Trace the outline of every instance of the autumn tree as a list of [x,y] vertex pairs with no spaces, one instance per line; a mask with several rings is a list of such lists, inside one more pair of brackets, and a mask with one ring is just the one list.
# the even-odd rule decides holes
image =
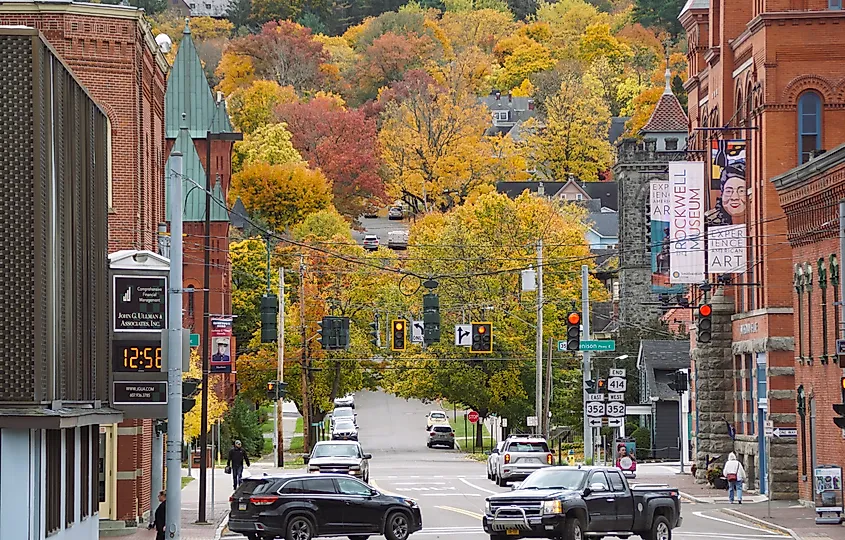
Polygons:
[[412,69],[422,67],[426,59],[430,57],[434,50],[434,43],[428,36],[421,36],[411,33],[399,35],[392,32],[388,32],[374,39],[372,43],[361,53],[356,72],[360,97],[363,100],[374,97],[380,88],[401,79],[406,72]]
[[[267,281],[267,238],[253,237],[229,244],[229,249],[232,271],[232,310],[234,315],[233,330],[239,349],[245,349],[253,335],[260,327],[259,309],[261,296],[265,293]],[[270,275],[270,284],[277,283],[278,276]],[[275,274],[276,269],[270,269]]]
[[273,111],[279,104],[297,102],[297,94],[291,86],[283,87],[273,80],[256,80],[247,87],[235,90],[227,101],[232,122],[237,129],[245,134],[249,134],[273,121],[274,117]]
[[680,34],[683,30],[678,20],[679,15],[687,0],[635,0],[633,14],[636,21],[641,23],[647,27],[654,26],[667,31],[674,35]]
[[498,89],[508,91],[518,86],[532,74],[552,68],[556,63],[547,47],[529,38],[523,38],[514,47],[512,51],[505,54],[502,67],[498,77]]
[[268,23],[270,21],[277,21],[294,20],[299,16],[302,11],[302,0],[252,0],[250,19],[252,23],[260,25]]
[[555,51],[557,58],[573,58],[577,56],[578,43],[589,25],[599,22],[606,22],[608,16],[599,12],[595,7],[583,0],[562,0],[555,2],[549,2],[541,1],[537,13],[537,20],[548,23],[551,35],[550,46]]
[[447,85],[436,85],[420,79],[402,91],[406,94],[401,99],[387,104],[379,137],[391,195],[404,198],[422,210],[427,211],[436,208],[447,208],[462,201],[480,186],[493,184],[494,179],[488,175],[485,160],[494,159],[482,152],[484,131],[489,125],[489,114],[463,86],[461,82],[450,76]]
[[291,140],[292,136],[284,123],[274,123],[262,126],[253,132],[245,135],[244,140],[235,144],[233,162],[233,169],[237,171],[244,167],[256,164],[278,165],[301,162],[302,157],[293,146]]
[[265,163],[252,163],[233,176],[231,197],[240,197],[247,210],[256,214],[266,221],[268,225],[277,230],[284,230],[302,221],[308,215],[326,208],[331,204],[331,184],[320,171],[308,169],[302,162],[277,165],[269,165]]
[[[202,431],[200,395],[194,398],[194,406],[184,416],[184,423],[183,430],[186,440],[193,440],[199,437]],[[212,426],[222,419],[227,410],[227,403],[217,395],[211,386],[208,391],[207,414],[207,423],[204,429],[206,432],[210,430]],[[191,349],[190,370],[183,375],[186,378],[202,379],[202,369],[200,356],[196,349]],[[202,384],[197,387],[201,390]]]
[[608,168],[612,161],[612,147],[608,140],[608,131],[610,123],[610,112],[596,88],[597,84],[588,74],[582,76],[574,71],[567,74],[561,83],[558,93],[544,100],[545,118],[541,124],[534,119],[528,120],[526,128],[531,132],[527,139],[530,155],[538,169],[546,171],[552,178],[565,181],[570,174],[584,181],[598,181],[598,174]]
[[217,86],[217,90],[222,91],[225,96],[229,96],[238,89],[247,87],[256,80],[255,72],[252,60],[249,56],[236,54],[226,51],[223,55],[215,71],[215,75],[219,82]]
[[460,53],[469,48],[476,47],[487,53],[491,53],[497,42],[516,31],[516,24],[511,13],[492,9],[476,9],[478,10],[456,12],[448,11],[444,13],[439,24],[449,39],[456,53]]
[[251,57],[257,78],[275,81],[281,86],[291,86],[298,92],[316,89],[321,86],[323,78],[321,67],[329,58],[321,43],[313,38],[310,29],[289,21],[282,20],[268,22],[263,25],[260,33],[233,40],[230,44],[228,52]]

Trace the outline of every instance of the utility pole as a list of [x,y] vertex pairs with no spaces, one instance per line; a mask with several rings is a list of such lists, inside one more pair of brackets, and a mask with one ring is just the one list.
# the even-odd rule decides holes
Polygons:
[[552,389],[552,367],[553,345],[553,338],[551,335],[548,340],[548,350],[545,377],[545,386],[543,423],[544,429],[544,437],[548,440],[550,433],[550,405]]
[[543,403],[542,399],[543,389],[543,378],[542,374],[543,370],[543,305],[544,301],[543,292],[543,242],[541,237],[537,243],[537,311],[536,348],[535,401],[535,413],[538,425],[537,426],[538,432],[540,432],[544,424],[542,416],[543,412]]
[[[170,160],[171,228],[169,290],[168,297],[170,326],[168,330],[168,386],[166,458],[167,467],[166,488],[166,499],[167,537],[173,540],[181,540],[181,528],[180,524],[181,508],[182,395],[182,298],[183,276],[183,226],[182,191],[183,161],[182,154],[177,151],[172,154]],[[184,112],[182,117],[183,127],[186,116]]]
[[[279,305],[278,344],[278,357],[277,378],[280,383],[284,380],[284,364],[285,314],[285,291],[284,268],[280,266],[279,271]],[[281,397],[276,403],[276,435],[277,441],[276,456],[276,467],[284,467],[284,449],[283,408],[284,398]]]
[[[583,331],[582,335],[587,339],[590,339],[590,314],[589,291],[589,269],[587,265],[582,265],[582,318],[581,316]],[[586,411],[586,407],[584,405],[583,422],[583,433],[585,461],[592,461],[593,457],[593,428],[589,426]],[[591,376],[590,351],[582,351],[582,392],[583,396],[582,403],[586,404],[587,382]]]
[[307,339],[307,333],[305,295],[305,275],[304,254],[300,254],[299,278],[300,280],[300,313],[301,325],[300,329],[301,335],[301,375],[302,397],[303,421],[303,430],[304,452],[310,452],[312,443],[311,438],[311,412],[308,385],[309,374],[308,357],[307,350],[308,346]]

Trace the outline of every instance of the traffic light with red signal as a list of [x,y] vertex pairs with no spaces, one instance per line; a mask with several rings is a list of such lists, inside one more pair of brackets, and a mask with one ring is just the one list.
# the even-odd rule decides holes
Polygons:
[[704,304],[698,307],[697,336],[697,343],[710,343],[712,335],[712,306],[709,304]]
[[577,312],[571,312],[567,315],[566,322],[567,326],[566,341],[566,351],[576,351],[580,350],[581,332],[581,313]]

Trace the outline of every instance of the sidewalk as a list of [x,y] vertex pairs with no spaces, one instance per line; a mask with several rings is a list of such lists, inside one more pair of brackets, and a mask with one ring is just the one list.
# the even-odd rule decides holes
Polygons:
[[[638,469],[636,479],[632,482],[641,484],[652,483],[666,484],[678,488],[682,497],[689,502],[711,504],[729,504],[728,494],[727,490],[716,489],[705,483],[697,483],[689,471],[689,465],[685,466],[685,474],[679,474],[680,466],[676,463],[663,465],[655,464],[643,464]],[[767,496],[745,490],[743,500],[747,504],[767,501]]]
[[805,507],[794,501],[784,501],[776,500],[771,502],[771,514],[769,514],[766,503],[735,505],[721,511],[733,517],[741,518],[765,528],[770,528],[788,534],[797,539],[818,539],[845,540],[845,525],[815,525],[816,514],[814,509]]
[[[182,540],[214,540],[217,536],[217,531],[224,518],[228,513],[229,504],[228,499],[232,492],[232,476],[226,474],[220,469],[214,469],[214,498],[212,507],[211,485],[212,471],[208,471],[207,494],[207,505],[206,518],[210,524],[204,525],[194,524],[198,517],[199,481],[196,477],[198,473],[194,468],[193,473],[195,479],[182,489],[181,536]],[[140,524],[138,531],[131,535],[118,537],[127,540],[154,540],[156,535],[155,530],[146,530],[146,524]],[[186,468],[183,473],[187,472]]]

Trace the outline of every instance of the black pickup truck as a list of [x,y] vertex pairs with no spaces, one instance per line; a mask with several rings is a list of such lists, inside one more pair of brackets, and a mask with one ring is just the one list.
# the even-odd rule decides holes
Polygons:
[[510,492],[493,495],[487,498],[483,527],[492,540],[502,540],[512,538],[562,538],[566,540],[581,540],[585,537],[598,538],[609,536],[625,538],[636,534],[646,540],[671,540],[672,530],[682,523],[679,493],[677,489],[660,486],[630,486],[617,468],[604,467],[549,467],[532,473],[525,481]]

